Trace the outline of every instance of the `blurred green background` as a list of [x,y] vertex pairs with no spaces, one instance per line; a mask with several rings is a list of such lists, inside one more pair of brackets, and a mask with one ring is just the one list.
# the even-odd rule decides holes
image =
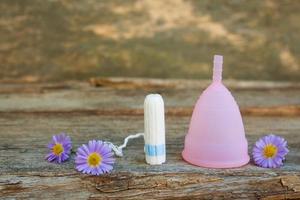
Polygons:
[[211,70],[212,58],[214,54],[223,54],[225,63],[224,78],[247,80],[277,80],[300,81],[300,1],[294,0],[250,0],[234,0],[228,1],[202,0],[56,0],[0,0],[0,80],[17,79],[33,81],[58,81],[74,79],[84,80],[93,77],[104,76],[207,79],[211,77]]

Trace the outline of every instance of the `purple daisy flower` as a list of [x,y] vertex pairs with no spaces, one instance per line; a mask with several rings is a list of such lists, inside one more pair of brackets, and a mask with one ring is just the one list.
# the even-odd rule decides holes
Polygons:
[[114,154],[108,144],[106,144],[100,140],[96,141],[97,140],[92,140],[91,142],[90,140],[86,146],[85,144],[78,148],[76,155],[75,161],[77,170],[83,173],[95,175],[98,175],[109,172],[113,169],[113,165],[115,160],[113,157]]
[[287,147],[287,142],[284,138],[270,134],[259,139],[255,144],[253,148],[253,152],[252,153],[255,164],[262,167],[267,168],[276,168],[282,166],[285,159],[285,157],[289,151]]
[[58,135],[54,135],[52,138],[52,141],[48,144],[48,148],[50,151],[45,158],[47,160],[50,162],[54,162],[59,163],[63,162],[68,159],[71,152],[72,145],[70,137],[65,134],[66,133],[62,133]]

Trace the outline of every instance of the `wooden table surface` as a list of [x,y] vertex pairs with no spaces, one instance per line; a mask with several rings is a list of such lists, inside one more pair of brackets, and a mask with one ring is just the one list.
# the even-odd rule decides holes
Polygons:
[[[254,166],[252,161],[244,167],[233,169],[209,169],[192,166],[182,160],[181,155],[184,137],[187,130],[193,106],[201,91],[208,85],[209,81],[131,79],[113,78],[109,79],[93,79],[87,82],[41,83],[1,82],[0,89],[0,197],[4,199],[18,198],[61,199],[193,199],[300,199],[300,85],[295,83],[288,83],[225,81],[226,85],[230,88],[241,108],[250,152],[255,141],[267,133],[274,133],[285,137],[288,141],[290,151],[284,166],[279,169],[265,169]],[[142,138],[131,140],[125,151],[124,157],[118,158],[112,173],[101,176],[91,176],[78,173],[74,168],[74,159],[76,148],[92,139],[108,140],[116,144],[121,144],[127,135],[143,131],[143,105],[144,97],[149,93],[159,93],[164,97],[166,108],[166,124],[167,162],[159,166],[150,166],[145,163]],[[47,151],[45,147],[53,135],[61,132],[67,132],[71,137],[73,144],[73,152],[70,160],[60,165],[49,163],[44,160]]]

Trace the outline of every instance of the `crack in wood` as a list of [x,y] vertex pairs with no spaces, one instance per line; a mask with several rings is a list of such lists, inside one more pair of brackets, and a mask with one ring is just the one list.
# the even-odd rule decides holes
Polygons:
[[290,190],[294,191],[295,192],[300,192],[300,180],[299,176],[295,175],[291,175],[289,176],[284,176],[279,180],[281,180],[281,184],[286,187]]

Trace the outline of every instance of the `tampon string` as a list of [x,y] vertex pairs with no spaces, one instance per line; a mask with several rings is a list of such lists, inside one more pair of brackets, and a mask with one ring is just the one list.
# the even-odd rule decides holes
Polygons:
[[133,134],[128,136],[124,139],[124,143],[122,145],[118,146],[117,146],[110,142],[104,142],[104,143],[109,145],[110,148],[114,151],[116,156],[122,157],[123,155],[123,148],[125,148],[126,147],[129,140],[131,139],[138,138],[145,135],[143,134],[145,133],[135,133],[137,134]]

